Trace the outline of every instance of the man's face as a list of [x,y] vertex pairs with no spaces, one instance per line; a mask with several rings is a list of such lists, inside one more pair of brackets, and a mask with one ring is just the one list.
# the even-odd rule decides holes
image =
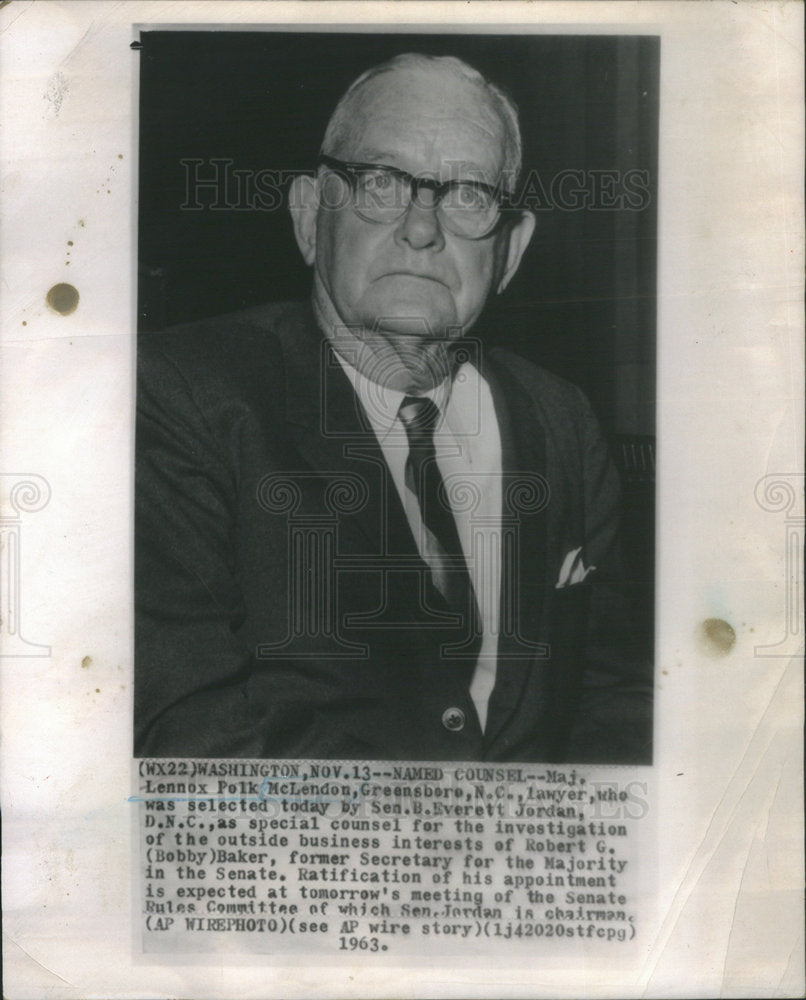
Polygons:
[[[479,315],[495,283],[500,279],[508,236],[500,230],[479,240],[464,239],[443,229],[435,212],[432,192],[424,191],[397,222],[378,224],[357,216],[344,192],[345,180],[327,172],[321,179],[323,199],[316,220],[316,280],[344,324],[401,335],[420,334],[439,338],[464,334]],[[342,160],[384,164],[442,180],[469,178],[496,185],[502,168],[503,127],[476,86],[443,72],[399,69],[382,75],[364,86],[351,136],[335,153]]]

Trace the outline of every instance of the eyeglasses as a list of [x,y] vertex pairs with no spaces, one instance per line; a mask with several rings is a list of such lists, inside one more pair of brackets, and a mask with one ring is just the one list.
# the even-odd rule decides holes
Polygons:
[[327,155],[320,155],[320,162],[347,180],[351,189],[353,210],[363,219],[372,223],[389,224],[398,220],[406,213],[412,201],[420,206],[419,195],[422,189],[433,193],[433,207],[442,226],[454,235],[469,239],[480,239],[490,234],[501,219],[501,192],[486,183],[470,180],[439,181],[429,177],[416,177],[401,169],[387,165],[343,161]]

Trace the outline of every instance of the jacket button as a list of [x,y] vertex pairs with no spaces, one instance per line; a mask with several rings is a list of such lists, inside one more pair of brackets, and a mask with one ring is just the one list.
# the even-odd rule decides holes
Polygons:
[[465,723],[465,713],[460,709],[456,707],[450,707],[443,712],[442,719],[442,724],[448,731],[455,732],[461,731],[464,727]]

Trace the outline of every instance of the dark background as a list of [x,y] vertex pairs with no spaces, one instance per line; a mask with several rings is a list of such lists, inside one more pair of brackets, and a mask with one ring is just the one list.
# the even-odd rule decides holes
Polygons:
[[[140,34],[140,84],[139,319],[143,331],[236,310],[266,301],[304,298],[309,294],[311,275],[297,251],[287,209],[210,208],[215,193],[201,192],[202,211],[185,211],[186,171],[182,159],[230,158],[233,170],[312,170],[326,125],[338,97],[361,71],[400,52],[413,51],[461,57],[512,94],[520,110],[525,172],[536,170],[546,188],[560,170],[648,171],[649,203],[641,210],[539,210],[537,232],[507,293],[491,302],[475,332],[488,342],[505,345],[579,385],[587,393],[610,439],[626,485],[627,566],[641,596],[649,628],[653,569],[657,175],[659,44],[658,37],[302,32],[148,32]],[[198,176],[212,176],[213,168],[205,161]]]

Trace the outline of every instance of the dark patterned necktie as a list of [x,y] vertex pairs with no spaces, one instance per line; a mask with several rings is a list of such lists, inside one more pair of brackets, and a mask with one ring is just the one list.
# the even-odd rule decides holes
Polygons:
[[433,435],[440,416],[439,408],[430,398],[406,396],[400,405],[399,416],[407,432],[409,451],[405,466],[405,483],[418,502],[424,530],[424,558],[431,570],[432,582],[452,612],[460,614],[462,626],[469,632],[478,633],[478,612],[475,596],[460,541],[454,516],[445,494],[444,485],[437,463]]

